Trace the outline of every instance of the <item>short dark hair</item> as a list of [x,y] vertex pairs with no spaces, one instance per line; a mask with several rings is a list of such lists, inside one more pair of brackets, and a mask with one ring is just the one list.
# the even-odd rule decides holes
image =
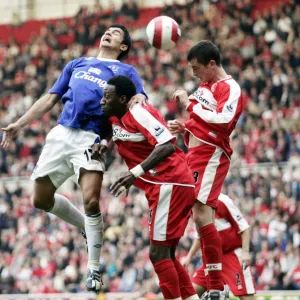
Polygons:
[[120,97],[125,95],[127,97],[128,101],[135,95],[136,95],[136,89],[135,85],[132,80],[128,77],[127,76],[119,75],[120,76],[115,76],[111,78],[107,81],[107,85],[108,84],[115,86],[117,96],[119,96]]
[[219,49],[215,44],[210,41],[206,40],[202,40],[197,44],[190,49],[187,56],[187,60],[190,61],[195,58],[197,59],[198,63],[200,63],[204,65],[207,65],[211,60],[215,60],[216,65],[220,66],[221,64],[221,57]]
[[128,47],[126,51],[123,51],[119,54],[118,59],[120,59],[120,60],[127,56],[131,48],[132,42],[130,35],[126,27],[121,24],[113,24],[108,28],[118,28],[122,30],[124,34],[124,38],[122,43],[126,45]]

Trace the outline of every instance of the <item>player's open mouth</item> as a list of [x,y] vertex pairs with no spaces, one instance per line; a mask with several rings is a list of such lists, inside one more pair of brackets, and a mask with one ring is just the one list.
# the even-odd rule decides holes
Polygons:
[[105,41],[110,43],[111,42],[111,38],[110,37],[107,37],[103,38],[103,43]]

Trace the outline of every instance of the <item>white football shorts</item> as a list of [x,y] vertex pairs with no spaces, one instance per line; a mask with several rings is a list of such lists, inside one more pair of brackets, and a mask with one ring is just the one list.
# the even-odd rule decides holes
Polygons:
[[56,125],[48,134],[46,138],[46,142],[32,175],[30,179],[34,180],[48,175],[56,188],[60,187],[69,177],[75,174],[79,181],[80,169],[83,168],[87,170],[104,172],[105,168],[105,161],[99,161],[91,159],[92,152],[91,148],[97,139],[99,142],[100,137],[96,134],[90,131],[86,131],[67,127],[60,125]]

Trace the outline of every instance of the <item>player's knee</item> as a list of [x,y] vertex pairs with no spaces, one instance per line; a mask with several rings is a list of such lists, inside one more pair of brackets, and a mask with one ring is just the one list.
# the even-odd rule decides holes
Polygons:
[[159,261],[170,258],[170,248],[166,246],[161,245],[151,244],[150,246],[149,257],[153,265]]
[[99,213],[100,209],[99,199],[98,195],[91,194],[91,195],[86,196],[84,199],[84,204],[85,212],[90,215]]
[[193,215],[194,221],[197,227],[200,228],[208,224],[213,223],[213,210],[211,207],[204,205],[198,201],[197,201],[194,206],[193,209]]
[[42,198],[35,194],[33,198],[33,204],[35,208],[47,211],[51,209],[53,207],[53,203],[54,203],[53,199]]

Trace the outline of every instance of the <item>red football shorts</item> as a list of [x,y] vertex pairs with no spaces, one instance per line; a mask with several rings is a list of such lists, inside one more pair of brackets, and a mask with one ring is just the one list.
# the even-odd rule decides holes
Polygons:
[[[160,185],[156,184],[147,184],[145,188],[145,195],[148,201],[149,207],[149,223],[150,241],[152,242],[156,241],[163,242],[180,238],[184,233],[189,219],[191,215],[191,211],[195,200],[194,189],[193,187],[181,186],[169,184],[164,184]],[[176,241],[172,241],[172,243],[157,243],[168,246],[173,246],[174,242],[177,247]]]
[[[241,254],[242,249],[240,248],[233,251],[227,253],[223,253],[222,266],[222,272],[223,278],[225,282],[229,287],[231,291],[235,296],[248,295],[255,294],[254,281],[251,272],[250,267],[247,267],[244,271],[239,261]],[[205,288],[207,288],[206,280],[204,270],[204,266],[201,266],[194,274],[192,279],[192,283],[194,283]]]
[[190,169],[194,177],[196,199],[205,204],[216,209],[218,198],[221,192],[222,186],[228,172],[230,166],[230,162],[228,158],[224,152],[219,148],[206,144],[200,146],[189,149],[189,151],[187,154],[187,161]]

